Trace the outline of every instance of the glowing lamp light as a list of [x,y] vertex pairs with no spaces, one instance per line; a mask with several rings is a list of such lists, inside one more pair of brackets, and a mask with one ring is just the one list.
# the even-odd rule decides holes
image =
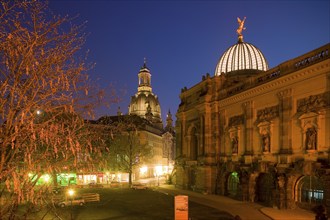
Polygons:
[[73,189],[69,189],[68,192],[69,196],[71,196],[71,198],[74,194],[74,190]]
[[47,174],[46,173],[43,177],[44,181],[48,183],[50,179],[50,176]]
[[144,166],[140,168],[140,172],[141,174],[145,174],[147,172],[148,168],[147,166]]
[[155,167],[156,173],[157,177],[158,176],[162,174],[162,166],[157,166]]
[[169,167],[168,166],[164,166],[164,170],[163,173],[165,173],[165,174],[169,172]]

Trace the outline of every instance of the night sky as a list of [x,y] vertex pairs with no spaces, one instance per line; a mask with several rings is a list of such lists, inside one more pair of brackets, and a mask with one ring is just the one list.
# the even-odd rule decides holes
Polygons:
[[138,73],[146,57],[148,67],[152,75],[151,82],[154,94],[158,96],[161,106],[163,121],[169,109],[174,117],[180,102],[179,96],[183,87],[189,88],[201,81],[206,72],[213,76],[218,61],[223,53],[231,46],[237,42],[236,30],[238,26],[236,17],[246,17],[244,36],[244,41],[254,45],[262,51],[271,68],[326,44],[330,42],[330,1],[294,1],[201,1],[94,1],[68,1],[50,0],[49,7],[54,13],[73,17],[79,15],[77,22],[88,22],[85,31],[89,33],[85,47],[90,51],[89,61],[97,63],[95,67],[89,74],[94,79],[103,87],[114,85],[117,89],[122,102],[113,105],[108,108],[102,107],[97,110],[96,118],[105,115],[115,115],[119,106],[124,114],[128,113],[129,98],[137,92],[138,80]]

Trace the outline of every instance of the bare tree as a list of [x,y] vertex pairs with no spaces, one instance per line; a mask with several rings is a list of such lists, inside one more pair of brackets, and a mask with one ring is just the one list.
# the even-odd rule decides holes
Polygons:
[[84,25],[74,25],[74,19],[52,15],[43,1],[31,0],[22,1],[18,0],[10,1],[1,1],[0,10],[0,216],[6,216],[10,219],[15,219],[15,212],[18,206],[27,202],[34,204],[44,200],[48,189],[35,186],[41,175],[74,170],[82,164],[91,161],[91,156],[98,154],[91,141],[95,137],[82,118],[92,115],[91,102],[97,100],[90,97],[99,97],[103,92],[90,93],[97,90],[91,90],[92,83],[88,78],[87,72],[93,65],[86,63],[85,54],[80,52],[86,38],[83,32]]
[[107,168],[118,171],[123,172],[127,172],[129,175],[129,187],[132,183],[132,176],[135,169],[136,168],[143,163],[147,162],[152,156],[152,151],[151,147],[148,143],[147,138],[142,135],[143,131],[143,127],[145,123],[148,123],[148,121],[139,117],[135,115],[126,115],[122,116],[103,117],[98,120],[98,125],[107,125],[106,129],[110,130],[107,136],[108,138],[105,137],[101,140],[105,140],[105,144],[107,148],[110,153],[102,155],[107,162]]

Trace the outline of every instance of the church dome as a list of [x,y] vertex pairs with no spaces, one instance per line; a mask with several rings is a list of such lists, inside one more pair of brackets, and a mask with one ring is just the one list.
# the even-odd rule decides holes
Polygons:
[[136,115],[140,117],[144,118],[148,120],[154,124],[160,126],[158,127],[163,127],[161,116],[161,110],[159,101],[157,96],[152,92],[151,81],[151,74],[149,70],[146,65],[146,61],[144,61],[144,65],[141,68],[138,74],[138,90],[135,95],[131,97],[131,101],[129,107],[129,115]]
[[252,44],[241,41],[237,41],[239,42],[227,49],[221,57],[218,63],[215,71],[215,75],[221,75],[222,73],[226,73],[243,70],[247,70],[268,71],[268,64],[264,56],[260,50]]
[[268,64],[263,54],[258,48],[251,44],[243,41],[243,36],[242,31],[246,29],[244,26],[246,17],[242,20],[238,17],[237,19],[238,23],[238,27],[236,31],[238,35],[238,42],[234,45],[227,49],[221,57],[216,67],[215,74],[217,77],[223,73],[228,74],[226,73],[231,73],[231,75],[235,74],[243,73],[244,75],[247,73],[252,74],[268,70]]
[[147,94],[143,93],[139,93],[134,96],[131,97],[131,101],[129,110],[130,114],[133,114],[138,115],[141,117],[145,117],[145,116],[148,111],[148,107],[150,107],[152,111],[153,117],[158,118],[160,121],[161,119],[161,110],[158,98],[152,93]]

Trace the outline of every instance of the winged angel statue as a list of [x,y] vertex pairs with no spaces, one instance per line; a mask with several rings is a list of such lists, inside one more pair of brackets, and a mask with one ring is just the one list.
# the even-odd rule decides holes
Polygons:
[[237,19],[239,26],[237,30],[237,34],[240,36],[242,36],[242,31],[246,29],[244,26],[244,23],[246,19],[246,17],[244,17],[244,18],[241,22],[241,20],[238,16]]

